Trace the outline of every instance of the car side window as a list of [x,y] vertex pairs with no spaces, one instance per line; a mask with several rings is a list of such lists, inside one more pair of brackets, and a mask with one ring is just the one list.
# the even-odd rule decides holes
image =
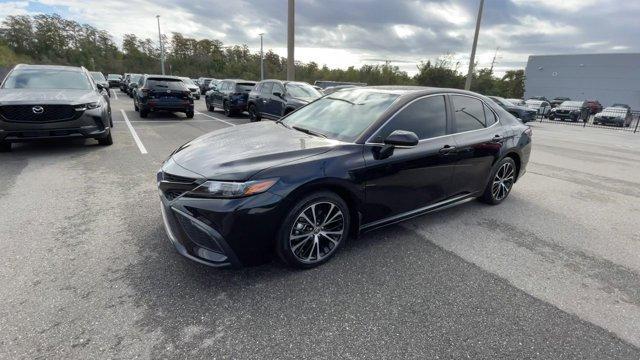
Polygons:
[[414,132],[420,140],[441,136],[446,134],[447,120],[444,96],[440,95],[417,99],[399,112],[386,124],[382,127],[375,138],[375,142],[383,142],[394,130],[402,130]]
[[485,115],[486,121],[486,126],[488,127],[494,124],[497,120],[496,116],[492,110],[490,109],[488,105],[484,104]]
[[264,83],[261,89],[261,93],[263,96],[267,96],[271,95],[273,86],[273,82],[267,82],[265,83]]
[[261,88],[263,84],[264,83],[259,83],[254,87],[253,91],[258,92],[258,93],[261,92]]
[[486,122],[483,102],[473,97],[457,95],[451,95],[451,99],[453,104],[456,127],[456,132],[462,132],[481,129],[485,127]]
[[272,94],[278,93],[282,95],[284,94],[285,90],[283,86],[279,83],[274,83],[273,86]]

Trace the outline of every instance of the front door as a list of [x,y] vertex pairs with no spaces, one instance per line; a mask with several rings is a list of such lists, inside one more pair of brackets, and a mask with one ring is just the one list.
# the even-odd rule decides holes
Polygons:
[[[402,109],[364,145],[365,168],[364,173],[367,208],[362,220],[364,225],[373,223],[426,207],[446,199],[450,196],[453,170],[456,160],[450,153],[455,147],[453,136],[448,134],[449,128],[444,95],[432,95],[415,100]],[[380,156],[384,139],[395,130],[413,131],[420,140],[417,146],[407,148],[394,148],[392,154]]]

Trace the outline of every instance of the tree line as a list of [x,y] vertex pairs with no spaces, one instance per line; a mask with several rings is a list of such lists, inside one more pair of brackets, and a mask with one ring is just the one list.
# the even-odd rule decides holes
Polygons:
[[[35,16],[19,15],[7,16],[0,26],[0,67],[8,68],[18,63],[50,64],[84,66],[89,69],[109,73],[158,73],[160,54],[157,43],[148,38],[142,39],[133,34],[125,34],[120,49],[107,31],[66,19],[56,14],[40,14]],[[169,74],[192,77],[209,76],[217,78],[233,78],[260,79],[260,54],[251,52],[246,44],[226,46],[218,39],[194,39],[175,32],[168,36],[164,36],[163,41],[165,49],[165,68]],[[362,82],[371,85],[414,85],[455,88],[463,88],[467,76],[458,70],[460,64],[455,62],[451,55],[445,55],[433,61],[429,60],[420,63],[416,75],[410,76],[396,66],[388,63],[341,69],[332,69],[313,62],[296,62],[296,80],[312,83],[316,80]],[[491,69],[477,69],[473,75],[472,90],[488,95],[495,95],[513,98],[522,98],[524,94],[524,70],[509,70],[501,77],[496,77]],[[265,78],[286,79],[286,59],[269,49],[264,55]]]

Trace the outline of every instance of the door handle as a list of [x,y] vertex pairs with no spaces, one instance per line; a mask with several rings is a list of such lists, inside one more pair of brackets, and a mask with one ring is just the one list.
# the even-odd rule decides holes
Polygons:
[[446,145],[439,149],[439,153],[445,155],[450,153],[456,150],[456,147],[448,145]]

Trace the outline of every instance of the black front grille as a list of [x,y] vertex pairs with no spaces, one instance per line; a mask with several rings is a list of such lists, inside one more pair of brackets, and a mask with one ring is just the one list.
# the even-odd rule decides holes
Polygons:
[[8,121],[15,122],[49,122],[70,120],[75,118],[80,112],[76,111],[72,105],[39,105],[8,105],[0,106],[0,115]]
[[165,181],[179,183],[189,184],[194,183],[196,179],[185,177],[180,176],[164,172],[163,175],[163,180]]
[[178,213],[176,217],[184,233],[188,236],[191,241],[198,245],[217,253],[224,254],[222,250],[211,237],[209,234],[199,227],[194,224],[192,220],[189,219],[183,215]]

